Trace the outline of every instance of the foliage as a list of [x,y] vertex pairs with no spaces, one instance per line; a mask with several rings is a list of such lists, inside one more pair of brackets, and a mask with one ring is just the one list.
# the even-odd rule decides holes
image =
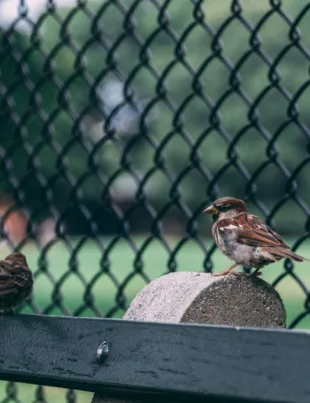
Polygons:
[[[288,2],[278,10],[265,2],[246,2],[239,11],[236,6],[231,12],[231,2],[208,1],[195,10],[192,2],[161,1],[161,11],[151,2],[125,0],[121,2],[89,2],[73,9],[53,9],[42,15],[30,32],[19,31],[18,25],[1,34],[2,44],[0,65],[2,102],[0,120],[2,134],[0,138],[1,154],[5,151],[11,156],[3,161],[2,186],[9,189],[16,180],[21,183],[26,205],[40,217],[47,214],[45,197],[59,210],[65,212],[69,204],[79,210],[78,198],[85,200],[89,207],[102,209],[109,195],[118,201],[131,200],[132,194],[143,191],[158,210],[172,197],[178,202],[178,194],[192,209],[199,208],[209,194],[241,196],[257,192],[257,197],[271,207],[290,190],[287,177],[307,156],[310,119],[307,106],[310,102],[308,56],[302,49],[310,46],[310,11],[299,19],[299,14],[308,1]],[[310,202],[307,186],[308,165],[295,177],[300,194],[306,202]],[[291,221],[285,219],[285,209],[275,217],[283,230],[291,231]],[[294,218],[301,227],[304,217],[292,202],[286,209],[295,209]],[[283,9],[299,27],[288,23],[282,15]],[[150,174],[139,188],[138,178]],[[10,177],[6,168],[10,162],[14,168]],[[216,183],[211,182],[213,175],[219,175]],[[258,173],[255,185],[250,179]],[[171,189],[171,179],[178,181]]]

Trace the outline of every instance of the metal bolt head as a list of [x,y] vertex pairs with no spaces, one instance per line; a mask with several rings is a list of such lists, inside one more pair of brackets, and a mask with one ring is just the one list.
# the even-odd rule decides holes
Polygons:
[[106,359],[109,353],[109,345],[107,341],[103,341],[98,347],[97,350],[97,362],[100,364],[102,364]]

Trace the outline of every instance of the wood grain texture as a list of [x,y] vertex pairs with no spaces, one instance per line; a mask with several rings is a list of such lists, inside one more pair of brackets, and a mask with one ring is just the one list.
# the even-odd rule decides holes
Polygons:
[[[230,398],[270,402],[310,403],[310,333],[282,330],[242,329],[220,326],[152,323],[118,320],[61,317],[37,315],[13,315],[0,317],[0,379],[108,393],[113,396],[125,393],[129,396],[136,393],[174,397],[188,396],[188,400],[200,400],[204,397],[223,399],[228,402]],[[104,339],[108,342],[110,351],[107,360],[101,365],[97,363],[96,352],[99,345]]]

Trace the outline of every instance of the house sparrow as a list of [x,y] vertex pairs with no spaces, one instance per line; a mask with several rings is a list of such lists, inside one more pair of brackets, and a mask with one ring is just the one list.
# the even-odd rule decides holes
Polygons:
[[0,313],[9,313],[31,294],[33,286],[33,279],[31,271],[23,254],[18,251],[7,256],[5,259],[0,261]]
[[307,259],[293,252],[281,237],[269,227],[258,217],[249,213],[244,201],[230,197],[225,197],[215,201],[212,205],[205,209],[204,213],[211,214],[213,223],[212,229],[212,233],[216,243],[222,253],[235,262],[235,263],[224,271],[215,275],[237,274],[231,270],[239,265],[242,265],[255,268],[253,275],[260,275],[260,269],[264,266],[282,259],[287,258],[300,262]]

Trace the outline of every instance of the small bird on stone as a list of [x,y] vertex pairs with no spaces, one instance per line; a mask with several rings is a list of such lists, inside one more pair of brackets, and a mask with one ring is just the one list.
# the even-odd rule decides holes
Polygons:
[[214,203],[204,210],[204,213],[211,214],[213,223],[212,229],[212,233],[216,243],[222,253],[235,262],[234,264],[222,272],[213,275],[220,276],[218,275],[236,274],[233,270],[236,266],[241,265],[256,268],[252,275],[261,275],[260,269],[266,265],[279,261],[284,258],[291,259],[298,262],[309,260],[293,252],[281,237],[267,225],[258,217],[249,213],[244,201],[230,197],[224,197],[214,201]]
[[33,278],[32,273],[27,263],[26,258],[21,252],[16,252],[7,256],[4,260],[0,260],[0,313],[12,313],[15,307],[28,298],[32,291],[33,287]]

